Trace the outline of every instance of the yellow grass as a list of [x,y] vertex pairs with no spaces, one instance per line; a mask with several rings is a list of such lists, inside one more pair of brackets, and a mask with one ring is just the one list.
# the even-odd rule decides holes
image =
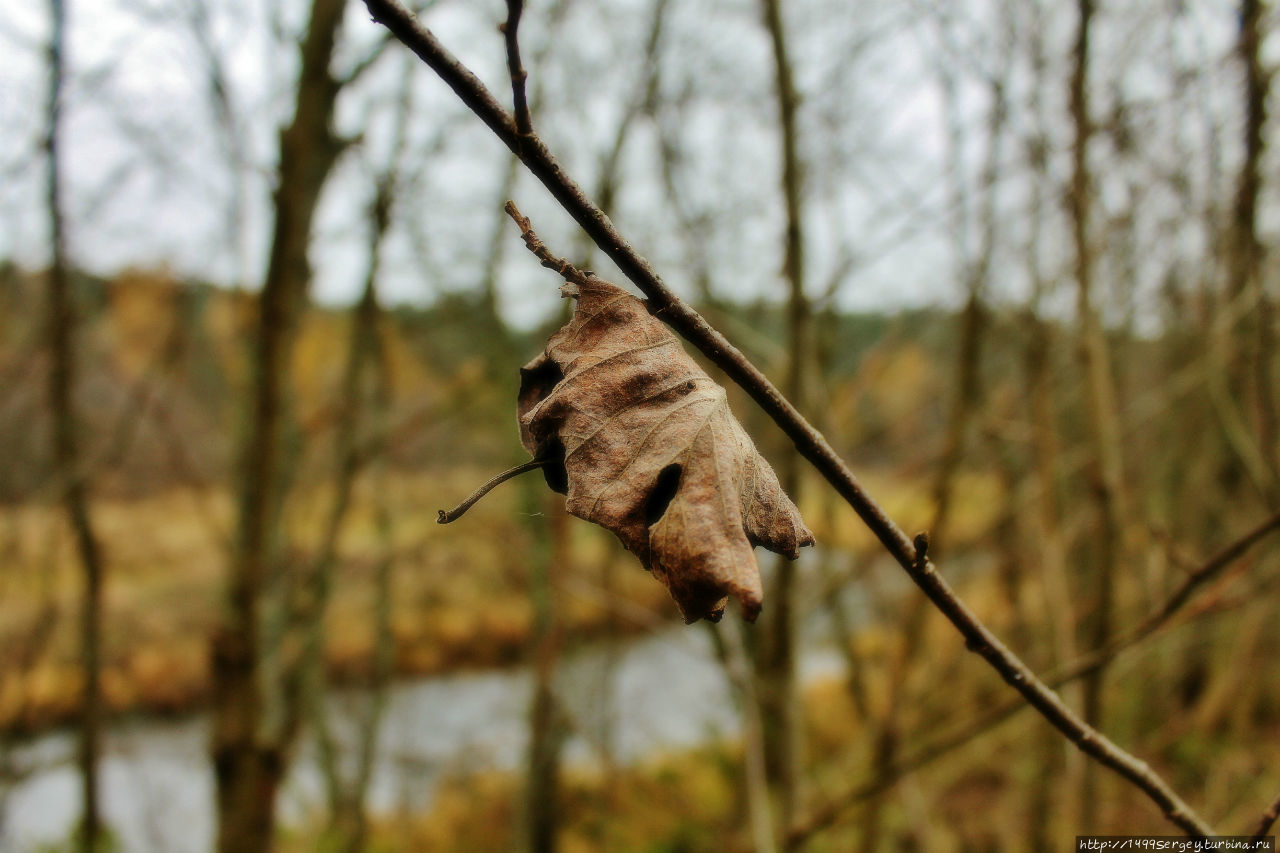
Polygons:
[[[231,496],[225,491],[170,490],[143,498],[96,500],[92,511],[108,562],[102,690],[110,711],[182,712],[200,707],[208,695],[208,638],[217,621],[234,525]],[[391,547],[396,556],[391,624],[398,673],[426,674],[467,666],[503,665],[523,658],[532,628],[528,567],[522,558],[544,518],[530,520],[521,513],[518,486],[497,489],[458,522],[443,527],[435,522],[436,508],[452,503],[492,472],[461,468],[444,471],[390,474],[381,491],[394,519]],[[0,510],[0,649],[9,663],[0,673],[0,728],[37,729],[72,719],[81,691],[77,619],[80,597],[79,574],[64,520],[54,505],[28,505]],[[607,533],[572,520],[574,564],[559,571],[558,609],[569,639],[635,631],[677,615],[666,593]],[[337,680],[359,681],[369,676],[374,652],[374,574],[385,549],[376,526],[371,478],[359,479],[339,547],[335,588],[326,621],[326,662]],[[831,502],[826,490],[813,483],[801,501],[805,516],[822,545],[871,553],[878,546],[849,508]],[[333,497],[330,484],[298,485],[285,518],[292,559],[306,565],[314,559]],[[952,542],[977,540],[990,528],[1001,499],[993,478],[962,473],[959,488],[967,497],[953,512]],[[925,520],[932,514],[925,485],[870,472],[863,479],[896,518]]]
[[[232,527],[231,499],[227,494],[176,489],[143,499],[97,501],[92,509],[107,559],[103,691],[110,710],[186,711],[200,706],[208,691],[208,636],[217,623]],[[505,664],[522,658],[532,628],[527,568],[519,559],[535,531],[521,521],[512,491],[497,490],[463,519],[445,527],[435,523],[435,511],[486,478],[484,471],[394,474],[385,490],[394,519],[393,632],[397,671],[426,674],[456,667]],[[0,672],[0,728],[36,729],[72,719],[81,693],[77,623],[80,593],[76,562],[61,514],[55,507],[30,505],[0,512],[0,650],[8,664]],[[561,570],[560,610],[571,638],[632,630],[675,614],[665,590],[605,535],[574,521],[575,563]],[[361,480],[340,544],[335,588],[326,623],[326,659],[333,676],[357,681],[369,675],[374,647],[375,566],[385,551],[374,523],[370,485]],[[332,496],[328,486],[301,489],[287,516],[292,560],[313,561]],[[602,590],[601,575],[607,565],[612,570],[613,596],[631,618],[618,618]]]

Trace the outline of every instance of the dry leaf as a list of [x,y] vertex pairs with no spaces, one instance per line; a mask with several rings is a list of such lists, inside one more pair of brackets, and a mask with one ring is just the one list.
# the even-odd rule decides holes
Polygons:
[[667,586],[688,623],[704,617],[718,622],[730,594],[739,600],[744,617],[752,622],[761,609],[764,594],[752,547],[759,544],[791,558],[814,540],[773,472],[729,410],[725,392],[684,351],[676,337],[647,311],[647,305],[609,282],[593,277],[577,284],[564,284],[561,292],[578,300],[572,319],[551,337],[543,354],[524,367],[518,407],[523,445],[536,457],[554,460],[543,471],[551,488],[566,494],[569,513],[608,528]]

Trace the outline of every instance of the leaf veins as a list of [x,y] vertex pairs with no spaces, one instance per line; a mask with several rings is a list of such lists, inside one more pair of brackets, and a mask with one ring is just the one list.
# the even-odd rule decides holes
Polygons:
[[673,334],[648,312],[646,304],[613,285],[593,276],[562,287],[563,294],[578,298],[572,319],[552,336],[543,353],[523,368],[518,408],[523,445],[538,459],[545,460],[544,474],[551,488],[566,494],[568,512],[610,529],[669,590],[687,621],[720,619],[729,596],[738,598],[745,618],[753,622],[763,604],[763,590],[752,548],[758,544],[792,558],[814,539],[775,476],[729,409],[725,392],[686,354]]

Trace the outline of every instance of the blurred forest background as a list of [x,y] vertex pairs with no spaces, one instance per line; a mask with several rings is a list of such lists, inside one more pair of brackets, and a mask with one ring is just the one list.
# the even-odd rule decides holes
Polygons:
[[[456,524],[437,526],[434,514],[523,457],[514,415],[517,372],[565,317],[555,278],[524,252],[501,204],[514,197],[555,253],[626,283],[495,138],[355,1],[53,0],[5,6],[0,22],[0,674],[0,850],[976,850],[1064,850],[1077,833],[1172,833],[1158,809],[1031,714],[909,584],[869,533],[739,390],[730,403],[789,488],[820,543],[792,564],[759,553],[768,595],[760,623],[682,626],[667,593],[606,533],[569,517],[536,474],[501,487]],[[985,622],[1093,724],[1150,764],[1220,832],[1251,832],[1280,789],[1280,406],[1277,402],[1280,199],[1270,80],[1280,55],[1275,9],[1260,0],[614,0],[539,0],[525,9],[520,31],[533,125],[566,167],[673,286],[779,383],[908,531],[929,530],[936,564]],[[418,14],[503,100],[510,98],[498,1],[435,0]]]

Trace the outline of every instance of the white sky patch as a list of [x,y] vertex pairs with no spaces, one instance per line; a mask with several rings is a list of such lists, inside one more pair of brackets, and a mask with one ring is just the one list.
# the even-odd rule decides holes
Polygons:
[[[838,281],[837,305],[856,310],[959,303],[961,258],[948,229],[978,215],[989,103],[989,74],[1016,32],[997,208],[1003,221],[990,293],[1016,301],[1030,293],[1029,144],[1037,132],[1047,141],[1040,226],[1041,273],[1060,286],[1070,249],[1060,207],[1071,142],[1064,100],[1075,19],[1062,5],[974,0],[945,7],[947,21],[935,22],[927,4],[880,0],[810,0],[787,4],[805,161],[808,285],[814,295]],[[70,4],[69,76],[64,144],[70,244],[76,262],[97,273],[156,266],[219,284],[255,287],[265,267],[278,128],[288,119],[305,3],[262,0],[82,0]],[[699,257],[719,298],[782,298],[782,211],[772,56],[754,3],[671,0],[659,53],[656,111],[635,119],[621,163],[615,220],[677,290],[692,296]],[[1239,155],[1238,69],[1233,66],[1234,7],[1226,0],[1189,3],[1177,19],[1157,0],[1127,0],[1099,14],[1092,85],[1101,138],[1095,144],[1100,222],[1130,216],[1133,226],[1137,264],[1109,263],[1110,287],[1119,303],[1134,298],[1154,317],[1172,259],[1143,248],[1173,239],[1183,276],[1192,279],[1212,248],[1201,209],[1192,209],[1228,192]],[[367,211],[373,177],[387,168],[396,96],[405,73],[414,75],[414,105],[402,168],[407,188],[386,241],[379,288],[388,301],[428,303],[439,294],[480,288],[502,206],[498,189],[510,155],[431,73],[394,43],[339,100],[335,127],[355,143],[334,171],[316,218],[314,297],[328,305],[354,300],[368,265]],[[601,4],[572,0],[553,30],[548,19],[556,0],[529,7],[520,31],[531,91],[542,90],[538,128],[568,171],[593,193],[620,116],[644,83],[643,51],[654,0]],[[41,4],[10,4],[0,30],[0,256],[36,268],[47,256],[41,156],[47,24]],[[421,19],[507,103],[511,100],[498,25],[504,4],[438,0]],[[560,309],[555,291],[508,228],[496,287],[507,319],[528,326]],[[515,197],[555,251],[580,251],[582,236],[541,187],[524,175]],[[955,208],[939,67],[954,74],[963,124],[964,211]],[[384,38],[359,3],[351,4],[334,69],[345,74]],[[225,76],[235,124],[230,142],[219,118],[192,13],[199,1],[208,11],[203,36]],[[1131,115],[1140,148],[1119,164],[1107,119]],[[1272,240],[1280,229],[1280,207],[1268,189],[1261,226]],[[1043,40],[1046,81],[1031,78],[1030,33]],[[669,169],[697,235],[681,225],[663,169]],[[1184,172],[1188,188],[1181,196],[1165,186],[1168,171]],[[1280,42],[1272,36],[1263,50],[1275,62]],[[601,274],[618,275],[602,258]]]

